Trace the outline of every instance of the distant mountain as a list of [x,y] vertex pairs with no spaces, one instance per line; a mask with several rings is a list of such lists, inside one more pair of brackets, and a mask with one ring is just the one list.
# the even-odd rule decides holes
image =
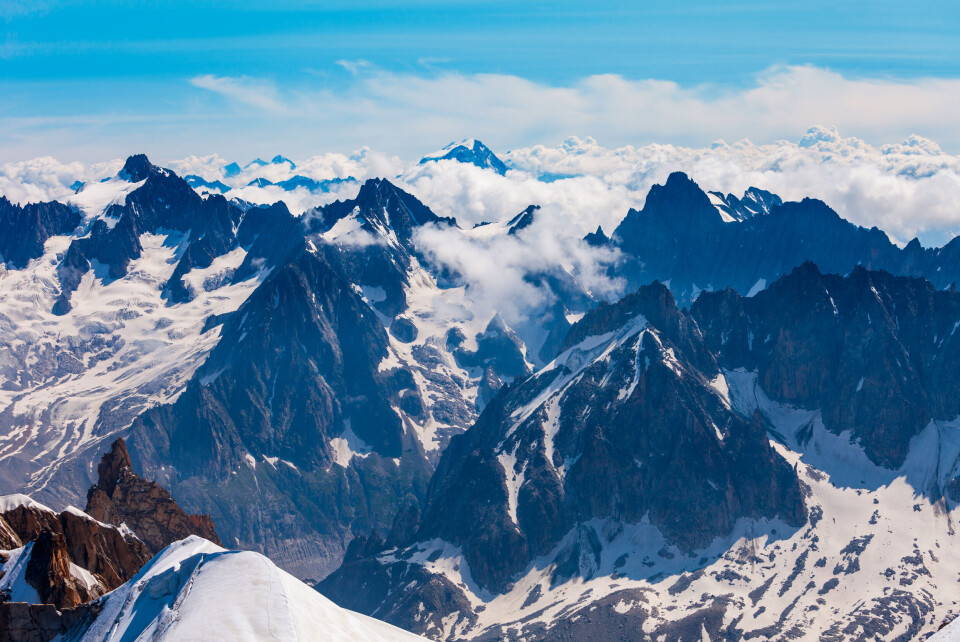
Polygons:
[[270,163],[275,165],[284,164],[288,165],[291,170],[296,169],[296,164],[291,160],[281,155],[276,155],[271,159]]
[[489,168],[501,175],[505,174],[508,168],[495,154],[480,141],[475,139],[466,139],[457,143],[451,143],[439,151],[424,157],[420,160],[420,164],[440,160],[455,160],[462,163],[472,164],[482,168]]
[[276,182],[275,185],[285,190],[290,191],[299,188],[306,189],[313,192],[328,192],[334,187],[339,186],[345,183],[352,183],[357,181],[352,177],[327,179],[317,180],[300,175],[296,175],[288,179]]
[[218,180],[212,181],[208,181],[197,175],[188,175],[183,178],[189,185],[195,189],[199,189],[203,188],[220,191],[219,193],[224,194],[231,189],[229,186]]
[[744,294],[756,291],[809,260],[826,272],[846,274],[858,265],[899,275],[922,276],[941,289],[960,281],[960,240],[956,239],[942,248],[922,248],[916,238],[901,250],[878,228],[865,229],[845,221],[821,201],[811,199],[783,204],[777,196],[753,188],[741,199],[709,195],[683,173],[672,173],[664,185],[656,185],[650,190],[642,210],[631,209],[614,232],[611,242],[628,257],[614,270],[634,288],[657,279],[668,284],[683,305],[692,302],[701,291],[731,287]]

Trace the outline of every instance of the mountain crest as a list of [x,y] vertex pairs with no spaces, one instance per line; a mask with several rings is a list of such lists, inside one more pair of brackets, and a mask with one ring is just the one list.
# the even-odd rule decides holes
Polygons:
[[160,168],[153,165],[145,154],[136,154],[127,158],[125,164],[117,176],[131,182],[139,182],[148,178],[148,177],[161,171]]
[[492,169],[501,175],[505,175],[508,169],[506,165],[487,147],[480,141],[476,139],[466,139],[458,143],[452,142],[442,149],[421,159],[419,164],[424,164],[431,161],[446,160],[455,160],[462,163],[471,164],[479,167]]

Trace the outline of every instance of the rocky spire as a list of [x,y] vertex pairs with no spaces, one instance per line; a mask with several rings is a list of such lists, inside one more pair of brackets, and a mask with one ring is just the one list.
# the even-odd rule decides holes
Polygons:
[[98,467],[99,480],[88,492],[86,512],[97,520],[118,525],[124,524],[132,529],[151,551],[156,552],[173,542],[193,534],[220,544],[212,519],[207,515],[191,515],[182,510],[172,498],[167,490],[154,482],[146,480],[133,472],[130,457],[123,439],[119,438],[112,445],[110,451],[103,456]]

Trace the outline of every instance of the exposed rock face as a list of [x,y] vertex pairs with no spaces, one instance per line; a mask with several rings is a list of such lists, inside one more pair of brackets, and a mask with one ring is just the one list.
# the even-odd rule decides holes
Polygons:
[[626,278],[632,288],[657,280],[669,283],[674,294],[684,305],[693,301],[701,290],[721,290],[730,286],[742,294],[778,279],[806,261],[813,261],[823,272],[847,274],[857,265],[907,276],[923,276],[941,290],[960,280],[960,238],[941,248],[923,249],[916,239],[901,250],[879,228],[865,229],[847,222],[821,201],[806,198],[802,202],[780,203],[776,196],[752,187],[742,199],[716,194],[709,196],[683,173],[671,174],[665,184],[652,187],[642,210],[630,210],[613,234],[613,242],[628,258],[612,272]]
[[[72,607],[95,598],[115,588],[132,577],[152,555],[146,546],[132,534],[104,524],[75,509],[68,509],[59,514],[22,496],[11,496],[4,498],[9,507],[0,517],[11,531],[10,543],[23,548],[19,562],[25,564],[24,580],[35,589],[41,601],[60,607]],[[86,572],[78,575],[72,564]]]
[[950,420],[960,414],[957,383],[960,379],[960,337],[954,332],[960,317],[960,294],[937,290],[927,281],[855,268],[848,278],[823,273],[808,262],[753,298],[742,297],[731,290],[703,294],[690,309],[708,344],[726,369],[758,370],[759,384],[772,399],[798,407],[822,410],[824,426],[837,433],[850,430],[873,462],[895,470],[904,462],[911,439],[933,419]]
[[74,576],[70,569],[71,560],[67,552],[66,539],[62,533],[44,530],[32,541],[30,557],[26,567],[25,580],[37,590],[41,603],[67,607],[74,607],[81,603],[89,601],[99,595],[100,586],[88,587],[82,579]]
[[152,552],[156,552],[173,542],[193,534],[198,535],[215,543],[220,544],[212,519],[207,515],[190,515],[183,511],[171,497],[169,492],[154,482],[145,480],[133,472],[130,458],[123,440],[118,438],[113,444],[110,451],[104,455],[98,467],[99,481],[89,490],[86,512],[99,521],[117,525],[127,525]]
[[29,604],[22,602],[18,603],[0,603],[0,642],[48,642],[79,630],[83,625],[96,617],[98,610],[97,605],[81,605],[75,608],[58,608],[52,604]]
[[31,203],[21,207],[10,202],[6,197],[0,196],[0,260],[17,269],[22,269],[29,261],[42,255],[45,241],[52,236],[71,233],[79,224],[82,216],[75,209],[57,202]]

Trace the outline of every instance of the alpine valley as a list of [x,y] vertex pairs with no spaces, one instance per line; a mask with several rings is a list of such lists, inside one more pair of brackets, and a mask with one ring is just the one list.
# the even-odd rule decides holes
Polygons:
[[[0,202],[0,500],[0,639],[53,640],[192,639],[497,640],[931,640],[960,610],[960,332],[960,236],[940,247],[895,243],[881,229],[857,227],[815,198],[789,202],[759,185],[738,196],[715,191],[679,171],[664,177],[605,231],[592,211],[579,213],[595,232],[570,235],[551,209],[535,201],[477,223],[430,202],[441,190],[469,189],[456,180],[466,171],[504,189],[529,178],[543,195],[577,178],[526,170],[473,139],[450,145],[397,173],[359,180],[345,170],[317,176],[284,157],[182,176],[135,154],[111,177],[73,184],[69,194],[51,202]],[[426,184],[439,172],[448,178],[442,189]],[[955,623],[938,636],[960,635]]]

